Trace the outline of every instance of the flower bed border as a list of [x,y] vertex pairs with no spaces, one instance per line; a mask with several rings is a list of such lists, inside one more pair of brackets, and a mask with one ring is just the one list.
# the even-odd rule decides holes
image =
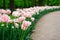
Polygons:
[[[31,31],[28,31],[29,36],[32,36],[31,35],[33,29],[34,31],[35,27],[35,26],[38,20],[40,19],[45,15],[51,12],[60,11],[60,8],[52,8],[54,9],[50,9],[46,10],[46,9],[42,11],[39,11],[39,15],[36,15],[34,16],[35,20],[32,24],[31,27],[30,27],[27,29]],[[31,37],[28,38],[24,40],[32,40]]]
[[[39,10],[36,10],[36,9],[32,10],[33,11],[35,10],[36,12],[34,12],[36,14],[32,15],[32,17],[34,21],[32,21],[31,25],[28,28],[26,28],[26,30],[21,29],[21,26],[20,25],[21,23],[18,23],[19,25],[17,27],[14,22],[13,23],[2,22],[0,23],[0,27],[1,29],[0,29],[0,40],[32,40],[31,37],[30,37],[34,29],[35,29],[35,25],[39,19],[50,12],[59,11],[60,9],[59,7],[58,8],[56,7],[50,9],[50,8],[45,8],[44,6],[43,9],[40,9],[38,8]],[[26,21],[24,21],[24,23],[30,24],[30,22],[29,21],[31,21],[30,18],[26,18]],[[2,18],[1,19],[4,17],[4,15],[6,16],[5,14],[4,14],[3,16],[1,16]],[[6,12],[3,9],[4,13]],[[14,14],[15,14],[15,11],[14,11]],[[23,16],[22,18],[24,18],[25,19]],[[17,12],[16,12],[17,13]],[[16,15],[15,15],[16,16]],[[8,16],[7,16],[8,17]],[[12,18],[12,17],[11,17]],[[8,18],[9,19],[9,18]]]

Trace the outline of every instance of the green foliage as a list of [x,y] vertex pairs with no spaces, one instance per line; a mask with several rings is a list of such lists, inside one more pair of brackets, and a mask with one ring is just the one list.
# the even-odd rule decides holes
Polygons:
[[0,8],[3,7],[3,1],[1,0],[0,3]]
[[56,5],[60,5],[60,0],[44,0],[44,5],[48,5],[47,4],[51,6]]
[[[34,1],[35,0],[14,0],[14,3],[15,7],[24,8],[22,7],[26,8],[24,7],[29,7],[34,6]],[[6,0],[5,3],[6,8],[7,8],[11,5],[9,5],[9,0]],[[0,3],[0,8],[3,7],[3,0],[1,0]],[[38,5],[38,0],[36,0],[36,3],[35,4]]]
[[[14,0],[14,4],[16,8],[21,8],[30,7],[34,6],[34,4],[35,3],[35,4],[37,7],[39,4],[39,2],[38,4],[39,0],[35,0],[36,1],[36,2],[34,2],[35,1],[33,0]],[[43,0],[43,5],[47,5],[47,4],[51,6],[56,5],[60,5],[60,0]],[[9,0],[6,0],[5,3],[6,8],[9,8],[10,4],[9,6]],[[3,6],[3,0],[1,0],[0,3],[0,8],[4,7]]]

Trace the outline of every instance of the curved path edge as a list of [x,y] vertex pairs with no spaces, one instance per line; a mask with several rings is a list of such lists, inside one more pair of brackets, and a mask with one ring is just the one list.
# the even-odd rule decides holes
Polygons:
[[43,16],[37,23],[35,27],[36,27],[34,30],[34,32],[31,36],[33,40],[60,40],[60,11],[55,11],[57,12],[52,12]]

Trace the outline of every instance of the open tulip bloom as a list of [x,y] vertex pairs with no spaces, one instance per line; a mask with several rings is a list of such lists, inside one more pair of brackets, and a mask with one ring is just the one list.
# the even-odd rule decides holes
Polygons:
[[47,6],[43,7],[44,6],[40,7],[34,7],[21,9],[16,9],[15,11],[11,12],[11,10],[7,9],[8,10],[0,9],[0,40],[28,40],[29,39],[28,34],[29,36],[31,31],[29,30],[33,30],[30,28],[33,27],[34,24],[33,24],[37,19],[35,18],[41,14],[38,12],[43,12],[41,11],[52,9],[52,10],[56,8],[60,8],[60,6]]

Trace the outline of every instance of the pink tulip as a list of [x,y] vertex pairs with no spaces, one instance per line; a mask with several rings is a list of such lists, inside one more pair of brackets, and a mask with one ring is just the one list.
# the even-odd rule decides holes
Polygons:
[[19,24],[18,23],[14,23],[15,27],[18,28],[19,28]]
[[15,22],[19,22],[18,19],[19,18],[12,20]]
[[26,18],[22,16],[23,17],[19,17],[18,20],[20,22],[25,20]]
[[0,17],[0,21],[1,23],[1,19]]
[[6,13],[6,10],[2,9],[2,12],[3,14]]
[[2,22],[8,22],[8,21],[10,18],[8,15],[4,14],[2,16],[1,14],[1,18],[0,16]]
[[32,17],[31,20],[34,21],[36,19]]
[[0,9],[0,13],[2,13],[2,9]]
[[22,16],[27,17],[32,17],[32,15],[31,14],[26,12],[27,13],[23,13]]
[[12,23],[12,20],[8,20],[8,23]]
[[12,11],[8,9],[7,11],[6,9],[7,14],[10,14],[11,12]]
[[19,7],[18,9],[17,7],[16,11],[20,11]]
[[17,11],[13,11],[12,15],[16,17],[19,17],[20,15],[21,14]]
[[26,30],[31,24],[31,22],[27,21],[23,21],[22,26],[21,24],[21,29]]

